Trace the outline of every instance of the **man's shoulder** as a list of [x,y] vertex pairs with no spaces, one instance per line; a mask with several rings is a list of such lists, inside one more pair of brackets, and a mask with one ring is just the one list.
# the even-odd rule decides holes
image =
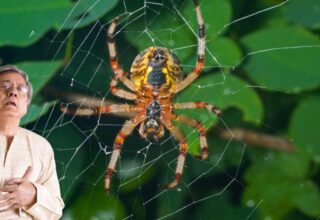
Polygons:
[[35,145],[41,147],[47,147],[51,148],[51,146],[50,144],[45,138],[38,134],[30,130],[20,127],[19,129],[19,133],[24,136],[26,136],[29,140],[29,141],[38,143],[40,143]]

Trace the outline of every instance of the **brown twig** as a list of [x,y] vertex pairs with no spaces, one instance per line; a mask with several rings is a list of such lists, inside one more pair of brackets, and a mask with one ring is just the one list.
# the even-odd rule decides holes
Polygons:
[[277,150],[290,152],[294,151],[294,146],[288,139],[281,137],[273,135],[261,133],[256,132],[240,128],[231,128],[227,130],[223,130],[219,132],[219,136],[224,139],[232,139],[232,138],[238,141],[242,142],[251,146],[255,146],[265,148],[273,149]]

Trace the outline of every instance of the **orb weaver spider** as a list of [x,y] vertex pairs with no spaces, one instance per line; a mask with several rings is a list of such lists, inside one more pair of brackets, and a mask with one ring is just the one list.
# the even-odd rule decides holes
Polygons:
[[[134,128],[140,125],[139,130],[140,135],[145,139],[150,138],[157,140],[163,137],[165,132],[165,128],[172,134],[173,138],[179,142],[179,152],[178,160],[173,181],[164,186],[169,189],[176,187],[179,183],[181,179],[187,151],[187,141],[185,136],[172,122],[174,121],[179,122],[198,130],[200,137],[200,159],[206,159],[208,156],[208,150],[205,126],[196,120],[183,115],[178,115],[173,111],[176,109],[206,109],[220,117],[222,113],[220,109],[213,105],[205,102],[197,102],[175,103],[172,102],[174,96],[193,82],[200,74],[204,66],[205,46],[205,29],[204,20],[197,0],[193,0],[197,18],[198,28],[198,43],[197,60],[195,68],[184,79],[183,71],[178,59],[169,49],[161,47],[149,47],[138,55],[134,60],[129,75],[123,70],[118,61],[115,42],[113,37],[119,18],[115,18],[111,23],[107,32],[108,37],[107,41],[109,52],[111,66],[112,70],[115,74],[110,83],[110,91],[114,95],[127,100],[133,101],[133,104],[112,104],[94,107],[95,108],[82,108],[76,109],[61,105],[61,109],[65,114],[86,115],[92,115],[125,112],[133,113],[133,117],[125,122],[115,139],[112,154],[106,171],[105,182],[105,191],[109,192],[111,178],[114,172],[125,138],[133,132]],[[117,87],[119,81],[131,91]]]

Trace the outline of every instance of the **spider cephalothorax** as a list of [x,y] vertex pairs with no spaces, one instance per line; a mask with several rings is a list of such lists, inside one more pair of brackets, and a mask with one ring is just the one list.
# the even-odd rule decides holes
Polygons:
[[162,108],[160,103],[159,105],[155,98],[151,103],[149,103],[146,109],[146,114],[147,118],[142,124],[141,122],[140,131],[139,129],[141,136],[142,136],[146,138],[154,138],[152,139],[157,140],[160,138],[164,135],[164,130],[163,126],[160,121]]
[[[188,146],[185,135],[172,122],[178,122],[183,123],[199,131],[200,147],[200,159],[206,159],[208,156],[208,149],[204,125],[196,120],[183,115],[176,115],[175,109],[195,109],[204,108],[218,116],[222,113],[217,107],[208,103],[196,101],[183,103],[173,103],[173,97],[179,92],[192,83],[200,74],[204,65],[205,45],[205,27],[201,12],[197,0],[193,0],[195,7],[199,29],[198,36],[198,45],[197,62],[195,67],[184,79],[182,69],[176,56],[166,48],[160,47],[149,47],[138,55],[134,60],[128,78],[127,75],[119,64],[113,35],[115,31],[118,19],[113,20],[108,30],[108,47],[109,51],[111,68],[115,74],[110,84],[110,91],[116,96],[132,101],[132,104],[114,104],[99,106],[92,108],[85,108],[73,109],[62,105],[61,110],[67,114],[86,115],[127,112],[133,113],[133,117],[125,122],[118,134],[115,140],[111,157],[106,173],[105,182],[105,190],[109,192],[110,186],[110,181],[122,148],[125,138],[132,133],[135,127],[139,126],[139,133],[144,138],[150,138],[157,140],[162,137],[167,129],[171,134],[179,143],[179,155],[177,161],[177,165],[173,181],[166,186],[170,188],[177,186],[180,181],[183,170]],[[122,89],[117,86],[120,81],[127,89]]]

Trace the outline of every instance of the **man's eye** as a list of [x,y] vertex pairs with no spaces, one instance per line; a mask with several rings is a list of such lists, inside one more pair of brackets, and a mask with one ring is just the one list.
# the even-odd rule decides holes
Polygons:
[[18,91],[24,94],[27,94],[29,90],[28,86],[24,85],[18,87]]
[[0,86],[1,88],[6,90],[10,88],[11,86],[11,84],[7,83],[2,83]]

